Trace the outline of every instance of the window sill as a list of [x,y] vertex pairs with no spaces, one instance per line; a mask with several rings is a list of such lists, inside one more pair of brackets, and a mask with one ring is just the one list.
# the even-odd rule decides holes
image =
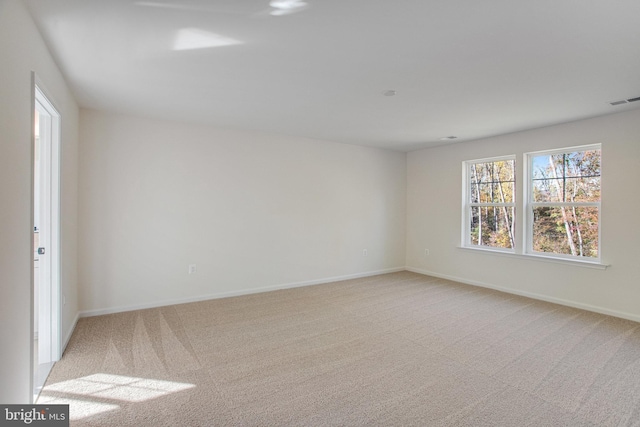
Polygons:
[[605,270],[610,265],[606,264],[603,264],[599,262],[568,259],[534,254],[520,254],[487,248],[473,247],[464,247],[460,246],[457,248],[465,251],[469,251],[477,253],[489,254],[508,257],[512,258],[532,260],[552,263],[569,265],[594,269]]

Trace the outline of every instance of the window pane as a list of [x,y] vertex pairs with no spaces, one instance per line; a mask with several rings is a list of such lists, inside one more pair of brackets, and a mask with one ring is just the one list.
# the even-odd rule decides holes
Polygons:
[[480,198],[479,185],[474,183],[472,183],[470,187],[469,201],[472,203],[478,203],[480,202]]
[[600,176],[587,176],[583,177],[574,177],[566,179],[566,192],[570,202],[596,202],[600,201]]
[[532,160],[532,200],[536,202],[591,202],[600,200],[600,150],[589,150],[558,154],[534,156]]
[[532,183],[533,193],[533,201],[538,202],[561,202],[563,198],[561,194],[558,190],[562,184],[556,179],[534,179]]
[[514,172],[515,160],[503,160],[501,161],[482,163],[475,163],[470,165],[469,200],[472,203],[513,203],[514,199]]
[[533,181],[533,201],[538,202],[596,202],[600,201],[600,176],[595,177],[567,177],[563,179],[537,179]]
[[472,244],[477,245],[504,248],[513,248],[514,212],[514,207],[471,207],[471,212],[470,235]]
[[599,213],[597,207],[537,207],[532,210],[534,214],[533,233],[533,250],[539,252],[571,255],[585,257],[598,257],[598,231]]
[[514,181],[509,182],[502,182],[497,185],[497,190],[500,197],[500,203],[514,203]]
[[500,202],[497,184],[486,183],[482,183],[474,186],[477,193],[474,199],[477,199],[481,203],[496,203]]

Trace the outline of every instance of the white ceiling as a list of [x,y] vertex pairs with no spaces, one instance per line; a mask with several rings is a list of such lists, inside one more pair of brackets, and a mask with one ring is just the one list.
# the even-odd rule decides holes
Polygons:
[[[25,0],[81,106],[150,117],[211,124],[216,126],[273,132],[405,151],[445,143],[440,138],[453,135],[464,141],[617,112],[640,107],[640,102],[613,107],[609,102],[640,96],[640,0],[305,0],[306,5],[281,16],[273,16],[268,0]],[[382,96],[389,88],[398,92],[395,96]]]

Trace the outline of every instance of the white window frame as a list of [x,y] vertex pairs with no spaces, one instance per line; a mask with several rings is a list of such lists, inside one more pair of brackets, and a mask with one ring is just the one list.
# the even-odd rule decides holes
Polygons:
[[[600,185],[602,190],[602,148],[601,144],[591,144],[587,145],[576,146],[525,153],[523,163],[525,166],[523,173],[523,178],[525,181],[525,193],[523,199],[524,224],[523,231],[524,253],[532,256],[589,263],[599,264],[602,260],[601,245],[602,223],[602,217],[601,200],[598,202],[533,202],[533,158],[537,156],[548,155],[594,150],[599,150],[601,162]],[[559,254],[547,252],[538,252],[533,249],[533,235],[534,217],[533,212],[534,208],[540,206],[553,206],[598,207],[598,257],[575,256],[568,254]]]
[[[498,252],[511,254],[515,253],[518,246],[516,229],[512,230],[514,244],[512,248],[503,248],[471,243],[471,207],[509,207],[513,209],[514,218],[516,218],[517,212],[517,186],[518,182],[517,165],[516,155],[507,155],[488,158],[464,161],[462,166],[462,183],[463,181],[462,202],[463,211],[462,220],[461,234],[462,247],[477,250],[481,250]],[[470,182],[472,174],[471,170],[472,164],[497,162],[509,160],[514,162],[514,197],[512,203],[471,203]]]

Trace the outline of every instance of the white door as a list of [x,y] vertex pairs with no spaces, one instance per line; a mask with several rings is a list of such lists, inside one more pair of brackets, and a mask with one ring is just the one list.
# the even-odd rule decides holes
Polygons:
[[60,117],[56,110],[36,85],[35,96],[34,156],[33,162],[34,170],[33,204],[34,208],[34,265],[33,302],[34,324],[33,337],[34,341],[33,362],[34,399],[36,398],[46,379],[54,362],[59,359],[59,316],[60,312],[59,271],[59,145]]

